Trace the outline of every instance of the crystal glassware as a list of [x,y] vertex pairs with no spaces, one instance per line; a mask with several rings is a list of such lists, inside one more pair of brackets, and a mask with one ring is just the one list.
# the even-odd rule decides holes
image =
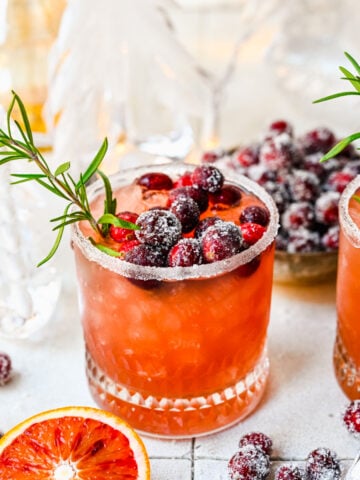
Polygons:
[[[215,212],[223,219],[238,221],[241,209],[252,203],[265,206],[270,214],[270,221],[266,231],[259,241],[248,249],[225,260],[189,267],[143,267],[112,257],[96,249],[86,237],[91,234],[84,224],[75,226],[72,235],[78,278],[81,316],[86,346],[87,375],[93,397],[100,406],[118,414],[140,431],[158,436],[175,437],[188,437],[220,430],[242,419],[256,408],[264,392],[269,368],[266,346],[273,273],[274,241],[278,224],[278,213],[270,196],[257,184],[242,176],[225,174],[227,183],[241,188],[243,195],[239,206]],[[141,186],[133,184],[133,180],[146,172],[155,171],[152,165],[120,172],[112,177],[113,189],[116,193],[118,208],[139,213],[152,206],[166,203],[168,193],[142,193]],[[97,182],[90,187],[89,193],[95,213],[102,208],[104,194],[101,183]],[[161,171],[174,178],[195,167],[181,163],[161,166]],[[207,211],[202,216],[210,216],[212,212]]]

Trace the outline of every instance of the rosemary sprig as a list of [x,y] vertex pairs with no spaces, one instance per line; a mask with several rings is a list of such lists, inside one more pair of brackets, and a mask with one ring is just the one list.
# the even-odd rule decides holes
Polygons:
[[[16,179],[11,184],[19,184],[31,181],[35,182],[52,193],[66,201],[66,205],[63,214],[50,220],[54,225],[53,230],[57,231],[57,237],[49,253],[38,265],[39,266],[45,263],[53,257],[57,250],[61,241],[65,227],[79,221],[88,221],[96,234],[104,238],[108,235],[109,225],[113,224],[124,228],[137,229],[137,225],[122,220],[115,216],[116,210],[116,203],[108,177],[99,169],[108,147],[107,139],[104,140],[99,150],[85,172],[80,174],[80,178],[76,182],[69,172],[71,167],[70,162],[65,162],[59,165],[53,172],[40,151],[34,144],[33,134],[25,107],[17,93],[13,92],[13,97],[7,113],[6,130],[0,128],[0,165],[15,161],[24,160],[32,163],[39,169],[40,173],[16,173],[11,175]],[[104,213],[97,221],[92,215],[86,189],[86,184],[96,172],[104,183],[105,192]],[[19,109],[23,126],[16,120],[12,121],[12,115],[15,105]],[[93,244],[101,250],[112,255],[118,253],[108,247],[104,249],[92,239]],[[16,127],[17,135],[12,134],[13,122]]]
[[[326,96],[314,101],[313,103],[319,103],[341,97],[353,95],[360,95],[360,65],[348,52],[343,52],[355,70],[355,73],[351,73],[349,70],[344,67],[340,66],[339,69],[344,76],[340,79],[350,83],[354,89],[349,91],[340,92],[330,95]],[[346,148],[349,144],[358,139],[360,139],[360,132],[358,132],[350,135],[339,142],[328,152],[321,158],[320,162],[324,162],[334,157]]]

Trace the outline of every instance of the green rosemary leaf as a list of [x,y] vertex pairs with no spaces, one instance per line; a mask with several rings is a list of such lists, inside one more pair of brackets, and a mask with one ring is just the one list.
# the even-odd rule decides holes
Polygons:
[[93,241],[92,240],[93,245],[99,250],[102,251],[102,252],[114,257],[121,257],[124,255],[123,252],[119,252],[103,245],[102,244],[98,244]]
[[31,128],[27,113],[24,105],[22,101],[18,95],[13,91],[12,92],[15,100],[20,110],[22,119],[23,121],[28,138],[31,144],[33,144],[33,137]]
[[[37,267],[39,267],[48,261],[53,257],[57,250],[61,241],[63,235],[64,229],[65,226],[61,226],[63,227],[60,227],[55,241],[53,245],[53,246],[48,254],[42,261],[38,263]],[[71,205],[69,205],[65,208],[64,213],[64,215],[66,215]]]
[[344,52],[345,55],[352,64],[356,70],[359,75],[360,75],[360,66],[356,60],[347,52]]
[[62,215],[51,219],[50,222],[58,222],[66,219],[67,218],[74,218],[76,217],[81,218],[79,217],[83,218],[85,214],[83,214],[85,213],[80,211],[76,211],[69,214],[68,212],[66,215]]
[[345,138],[339,142],[328,152],[321,158],[320,162],[323,162],[328,160],[336,156],[337,155],[345,148],[351,143],[355,140],[359,139],[360,137],[360,132],[353,134]]
[[68,225],[79,222],[81,220],[87,220],[87,217],[85,216],[82,218],[69,218],[69,220],[64,221],[60,224],[56,226],[51,230],[55,231],[58,230],[61,228],[63,228]]
[[15,185],[38,179],[45,178],[47,177],[43,174],[11,174],[12,178],[13,177],[21,179],[10,183],[12,184],[10,185]]
[[66,162],[58,166],[54,173],[55,177],[56,177],[64,173],[69,170],[70,166],[71,166],[70,162]]
[[352,198],[359,203],[360,203],[360,197],[356,195],[352,195],[354,196]]
[[102,171],[98,170],[97,174],[99,174],[103,181],[106,195],[105,198],[105,204],[104,213],[109,213],[115,215],[116,211],[116,200],[113,196],[112,188],[109,179]]
[[324,97],[321,98],[314,101],[313,102],[314,104],[327,101],[330,100],[345,96],[354,95],[360,95],[360,92],[354,91],[348,91],[346,92],[341,92],[337,93]]
[[11,136],[11,116],[14,108],[15,102],[15,98],[13,95],[13,97],[8,110],[7,113],[7,123],[8,135]]
[[17,160],[19,159],[23,159],[23,157],[19,155],[10,155],[6,157],[1,159],[0,161],[0,165],[7,163],[11,161]]
[[345,68],[344,67],[340,67],[339,66],[340,70],[351,83],[355,89],[356,91],[360,92],[360,86],[356,81],[356,77],[349,71]]
[[110,224],[115,226],[132,230],[140,230],[139,226],[131,222],[122,219],[110,213],[102,215],[98,220],[97,223],[100,224]]
[[86,184],[96,171],[99,167],[107,151],[108,147],[108,142],[106,138],[105,139],[99,150],[91,163],[84,173],[82,175],[82,180],[80,179],[77,185],[77,189],[81,187],[81,183]]
[[6,138],[2,136],[0,136],[0,146],[3,146],[9,148],[10,151],[14,151],[16,152],[23,157],[30,158],[31,158],[31,155],[28,154],[16,146],[15,145],[13,140],[8,137]]
[[24,141],[24,143],[23,145],[25,146],[32,151],[33,151],[33,147],[30,143],[25,134],[21,126],[17,120],[14,120],[14,122],[16,125],[20,134],[22,137]]

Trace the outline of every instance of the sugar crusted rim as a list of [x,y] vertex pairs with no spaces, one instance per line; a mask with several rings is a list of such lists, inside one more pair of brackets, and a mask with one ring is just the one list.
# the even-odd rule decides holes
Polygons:
[[340,224],[343,230],[346,235],[352,242],[356,248],[360,248],[360,230],[351,217],[349,211],[349,204],[351,197],[355,194],[356,190],[360,188],[360,175],[357,175],[347,186],[343,192],[340,198],[339,205],[339,216]]
[[[274,241],[279,225],[279,216],[274,202],[270,195],[260,186],[255,182],[242,175],[220,168],[227,184],[233,184],[242,188],[257,196],[264,204],[269,211],[270,221],[266,231],[259,241],[245,251],[226,259],[212,263],[185,267],[162,267],[140,266],[112,257],[96,248],[91,243],[82,233],[78,224],[74,224],[72,230],[72,239],[87,259],[94,262],[111,271],[126,277],[145,280],[176,281],[188,279],[209,278],[223,274],[251,261],[262,252]],[[171,177],[175,175],[181,175],[187,171],[192,170],[197,166],[181,163],[170,163],[158,165],[148,165],[126,170],[112,175],[110,179],[114,190],[129,183],[142,174],[153,171],[160,171],[167,174]],[[88,188],[88,194],[90,201],[94,200],[99,194],[103,193],[103,185],[100,179]]]

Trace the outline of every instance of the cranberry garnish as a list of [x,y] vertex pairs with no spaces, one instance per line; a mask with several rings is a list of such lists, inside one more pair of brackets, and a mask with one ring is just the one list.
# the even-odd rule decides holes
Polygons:
[[206,151],[208,152],[204,152],[201,159],[201,162],[208,163],[214,163],[218,160],[220,155],[217,152],[213,151]]
[[243,241],[249,246],[250,246],[254,244],[262,237],[266,230],[266,228],[256,223],[244,223],[240,225]]
[[343,416],[343,420],[346,427],[349,432],[357,438],[360,438],[360,399],[356,400],[350,402],[345,411]]
[[[131,240],[135,239],[135,231],[133,230],[121,227],[117,227],[113,225],[110,225],[109,232],[111,238],[117,242],[122,242],[127,240]],[[136,223],[138,216],[136,213],[129,212],[119,212],[116,216],[121,219],[132,223]]]
[[300,228],[295,231],[289,232],[289,236],[287,250],[290,253],[307,253],[319,250],[320,244],[320,237],[319,233],[314,231],[310,231],[304,228]]
[[136,236],[140,242],[153,246],[160,246],[166,249],[168,249],[177,242],[181,235],[182,227],[180,222],[176,216],[170,211],[161,209],[154,209],[143,212],[138,218],[136,223],[140,228],[140,230],[136,230]]
[[253,205],[245,208],[241,213],[239,219],[241,223],[256,223],[265,227],[268,225],[270,216],[268,210],[262,206]]
[[217,216],[212,216],[210,217],[206,217],[201,220],[200,221],[196,227],[194,234],[194,237],[200,239],[206,230],[211,226],[212,226],[217,223],[223,221]]
[[232,185],[224,185],[219,192],[209,195],[209,199],[211,204],[211,210],[222,210],[234,207],[239,205],[241,200],[242,194],[241,190],[237,187]]
[[184,187],[181,187],[174,189],[169,193],[168,200],[168,205],[169,205],[176,200],[181,199],[185,197],[189,197],[196,202],[198,206],[201,213],[207,210],[208,206],[208,193],[200,188],[196,188],[192,186],[188,186]]
[[[163,249],[150,246],[145,244],[141,244],[137,246],[126,252],[124,259],[125,261],[141,266],[164,267],[167,265],[167,257]],[[147,290],[153,289],[158,287],[161,283],[160,281],[154,279],[138,278],[128,278],[129,281],[137,286]]]
[[332,451],[326,448],[318,448],[310,453],[307,458],[305,469],[306,475],[306,480],[339,480],[341,473],[340,465],[335,452]]
[[175,189],[181,187],[190,186],[192,185],[192,181],[191,177],[193,172],[187,171],[185,173],[174,182],[173,187]]
[[282,120],[278,120],[271,123],[268,129],[268,131],[271,136],[275,135],[279,135],[285,133],[292,137],[293,135],[293,127],[286,121]]
[[287,168],[294,163],[293,159],[294,155],[294,149],[290,141],[290,139],[286,134],[281,136],[266,140],[260,148],[259,159],[261,164],[265,165],[269,169],[275,170]]
[[295,170],[288,178],[289,190],[292,197],[294,201],[312,201],[318,196],[320,187],[319,180],[316,175],[310,172],[303,170]]
[[198,206],[196,202],[192,198],[188,197],[184,197],[174,201],[171,205],[169,209],[179,220],[181,224],[182,228],[182,233],[188,233],[193,230],[198,223],[200,215],[200,211]]
[[158,172],[150,172],[143,175],[137,179],[136,183],[147,189],[152,190],[169,190],[173,187],[173,183],[170,177],[164,173]]
[[321,242],[324,247],[325,251],[334,251],[338,250],[339,246],[339,236],[340,230],[338,225],[329,228],[327,232],[322,236]]
[[334,134],[328,128],[324,127],[325,128],[318,128],[308,132],[302,137],[300,139],[300,143],[303,149],[306,154],[312,153],[319,152],[325,153],[333,147],[336,141]]
[[334,172],[330,175],[328,179],[327,184],[330,190],[336,191],[340,193],[342,193],[348,184],[349,183],[354,179],[356,175],[348,171],[341,171],[337,172]]
[[264,454],[270,456],[272,451],[272,446],[273,444],[271,438],[263,433],[259,432],[251,432],[241,437],[239,443],[239,447],[242,447],[246,445],[254,445],[261,449]]
[[0,352],[0,386],[4,385],[10,380],[12,371],[12,365],[10,356],[8,354]]
[[264,480],[268,475],[270,471],[270,464],[269,457],[261,451],[258,447],[249,444],[241,448],[230,460],[228,464],[228,472],[231,480]]
[[236,225],[230,222],[218,222],[207,229],[201,238],[202,249],[204,260],[209,263],[225,259],[230,257],[240,252],[244,248],[240,230]]
[[215,193],[220,190],[222,186],[224,181],[224,177],[220,170],[215,167],[211,165],[201,165],[196,167],[192,174],[193,185],[211,193]]
[[182,267],[188,267],[193,265],[202,264],[202,255],[201,246],[198,240],[191,238],[184,238],[180,240],[171,249],[168,256],[168,265],[171,267],[179,266]]
[[326,225],[335,225],[338,221],[338,206],[340,195],[338,192],[325,192],[316,200],[315,207],[316,220]]
[[291,204],[284,212],[282,216],[282,224],[284,228],[289,229],[295,229],[301,227],[309,228],[314,225],[315,218],[315,214],[313,205],[307,202],[296,202]]
[[256,144],[251,146],[245,147],[239,150],[236,154],[236,161],[241,167],[245,167],[245,168],[258,164],[259,160],[259,148]]
[[275,476],[275,480],[305,480],[305,475],[303,470],[299,466],[293,465],[289,464],[291,465],[283,465],[279,467],[276,471]]
[[131,239],[133,240],[124,241],[120,243],[116,246],[116,250],[121,254],[120,258],[123,258],[127,252],[131,250],[135,247],[141,244],[138,239]]

